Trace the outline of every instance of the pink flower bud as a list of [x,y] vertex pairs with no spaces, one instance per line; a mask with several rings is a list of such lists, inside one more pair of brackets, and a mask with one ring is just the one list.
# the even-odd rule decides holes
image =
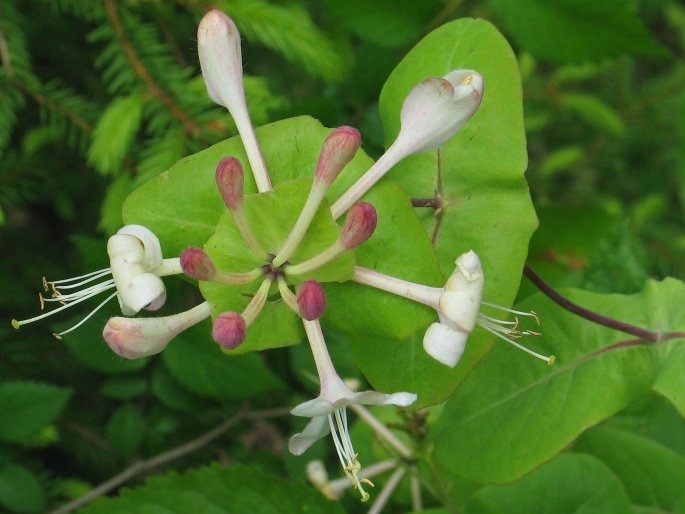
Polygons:
[[238,159],[233,157],[226,157],[219,162],[216,171],[216,180],[219,191],[226,205],[229,210],[235,210],[239,204],[243,202],[244,188],[244,175],[242,165]]
[[325,309],[326,303],[325,293],[320,283],[315,280],[306,280],[301,286],[298,292],[297,301],[299,308],[301,317],[309,321],[317,319],[323,315]]
[[227,349],[233,349],[239,346],[246,338],[246,324],[244,319],[240,314],[233,312],[226,312],[218,316],[214,321],[212,329],[212,338],[223,347]]
[[332,131],[323,143],[319,156],[316,168],[315,179],[329,186],[337,177],[343,168],[351,161],[355,154],[361,143],[361,137],[359,131],[353,127],[343,126]]
[[183,250],[180,255],[180,264],[184,274],[195,280],[204,281],[209,281],[216,275],[217,270],[210,257],[200,247],[190,247]]
[[114,317],[109,319],[103,331],[103,336],[110,347],[117,355],[129,359],[135,359],[159,353],[164,349],[171,339],[187,328],[196,324],[210,316],[209,304],[205,302],[189,310],[172,316],[149,318],[138,318]]
[[360,245],[369,239],[375,230],[377,222],[377,214],[375,209],[372,204],[365,202],[359,202],[351,207],[348,212],[339,240],[343,247],[350,249]]

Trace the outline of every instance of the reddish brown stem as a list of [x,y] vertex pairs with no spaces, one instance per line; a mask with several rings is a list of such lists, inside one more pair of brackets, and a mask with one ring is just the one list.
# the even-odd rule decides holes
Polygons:
[[652,331],[639,327],[599,314],[572,302],[559,293],[532,269],[527,264],[524,268],[524,275],[546,295],[553,301],[570,312],[595,323],[636,336],[642,340],[656,343],[665,339],[669,339],[685,335],[676,333],[664,334]]

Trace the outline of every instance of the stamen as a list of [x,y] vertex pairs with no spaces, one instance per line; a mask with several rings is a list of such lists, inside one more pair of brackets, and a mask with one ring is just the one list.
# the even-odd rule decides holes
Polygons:
[[[103,270],[79,277],[53,282],[44,282],[44,285],[50,284],[56,296],[53,298],[44,298],[41,293],[39,296],[42,311],[45,302],[58,302],[63,304],[59,307],[35,317],[24,320],[19,320],[13,319],[11,322],[12,326],[16,329],[23,325],[46,318],[93,297],[105,291],[115,287],[113,279],[108,280],[102,283],[89,287],[82,291],[73,293],[68,295],[61,295],[53,285],[57,283],[67,283],[71,281],[78,280],[88,276],[102,276]],[[87,319],[118,293],[115,293],[88,315],[85,319]],[[88,280],[81,282],[84,283],[90,281]]]
[[542,334],[529,331],[513,331],[504,327],[499,326],[491,321],[484,319],[484,315],[479,314],[478,319],[478,324],[486,330],[496,336],[510,344],[539,359],[547,362],[550,366],[554,364],[557,358],[553,355],[548,357],[535,352],[516,342],[514,339],[518,339],[524,335],[530,335],[537,336]]
[[[111,268],[106,268],[79,276],[50,282],[46,281],[45,277],[43,277],[43,285],[46,291],[48,290],[47,284],[50,284],[53,289],[55,284],[59,284],[63,288],[69,288],[78,287],[81,285],[106,275],[111,274]],[[82,279],[86,279],[79,283],[72,285],[62,285],[65,284],[70,284]]]
[[53,334],[57,339],[61,339],[61,336],[70,332],[76,329],[86,322],[89,319],[107,303],[119,293],[114,292],[94,309],[84,318],[75,325],[68,329],[57,334]]
[[367,502],[370,496],[362,487],[362,481],[372,486],[374,485],[367,479],[359,479],[358,474],[361,470],[361,465],[357,459],[358,455],[354,451],[349,434],[345,407],[336,410],[328,416],[331,433],[338,456],[345,473],[362,496],[362,501]]
[[481,305],[485,305],[496,309],[514,314],[533,317],[536,321],[539,326],[540,322],[539,318],[536,312],[531,310],[527,312],[519,311],[503,307],[499,305],[483,301],[482,300]]

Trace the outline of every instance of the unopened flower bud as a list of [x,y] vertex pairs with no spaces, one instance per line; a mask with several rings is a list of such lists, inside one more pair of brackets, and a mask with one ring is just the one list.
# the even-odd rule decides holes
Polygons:
[[326,304],[326,299],[324,290],[320,283],[315,280],[306,280],[301,286],[298,292],[297,301],[301,317],[309,321],[317,319],[323,315]]
[[217,270],[211,259],[204,250],[198,247],[190,247],[183,250],[180,255],[180,264],[184,274],[195,280],[204,281],[209,281],[217,274]]
[[332,131],[323,143],[318,159],[315,175],[315,180],[320,182],[328,186],[335,180],[341,171],[353,158],[361,143],[361,137],[359,131],[353,127],[343,126]]
[[226,157],[219,162],[216,171],[216,180],[219,191],[228,209],[234,211],[243,202],[244,192],[244,174],[242,165],[238,159],[233,157]]
[[339,240],[343,247],[350,249],[360,245],[369,239],[375,230],[377,222],[377,214],[375,209],[372,204],[365,202],[359,202],[351,207],[347,215]]
[[402,128],[395,144],[405,148],[404,155],[423,152],[439,147],[453,136],[475,113],[481,102],[484,84],[481,76],[473,70],[458,69],[449,73],[442,78],[430,77],[419,84],[411,91],[405,100],[400,115]]
[[187,311],[175,315],[153,318],[137,318],[115,317],[109,319],[103,331],[103,336],[110,347],[117,355],[129,359],[134,359],[156,354],[162,351],[171,340],[182,331],[210,316],[209,304],[205,302]]
[[227,349],[233,349],[239,346],[246,338],[246,324],[244,319],[240,314],[233,312],[227,312],[219,315],[214,321],[212,329],[212,338],[223,347]]

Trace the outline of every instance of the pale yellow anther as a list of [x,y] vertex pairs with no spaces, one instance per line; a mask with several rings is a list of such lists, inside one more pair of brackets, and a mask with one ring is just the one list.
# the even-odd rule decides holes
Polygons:
[[461,84],[467,85],[471,83],[473,78],[473,75],[467,75],[461,82]]
[[48,287],[47,282],[45,277],[42,277],[42,284],[46,292],[47,290],[48,292]]
[[364,483],[372,487],[375,487],[375,484],[367,478],[361,478],[360,481],[362,483]]
[[44,308],[45,304],[44,299],[41,293],[39,293],[40,310],[44,310]]

